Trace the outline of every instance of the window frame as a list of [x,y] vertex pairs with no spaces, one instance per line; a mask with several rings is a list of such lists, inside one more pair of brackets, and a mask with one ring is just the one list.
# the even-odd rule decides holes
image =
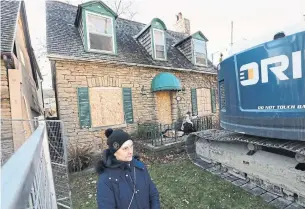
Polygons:
[[[152,28],[153,38],[154,54],[154,59],[158,60],[162,60],[163,61],[167,60],[166,45],[165,31],[160,29]],[[156,49],[155,33],[155,32],[156,31],[162,32],[163,36],[164,44],[164,58],[157,58],[156,53],[157,50]]]
[[[85,17],[86,29],[87,41],[88,51],[93,52],[100,52],[110,54],[115,54],[115,39],[114,22],[112,17],[110,16],[100,14],[88,11],[85,11]],[[112,51],[103,50],[91,49],[90,42],[89,30],[88,23],[88,16],[91,15],[92,15],[101,17],[106,18],[111,20],[112,28],[112,34],[111,36],[107,34],[101,34],[99,35],[104,35],[110,37],[112,37]]]
[[[192,42],[192,47],[194,64],[198,66],[207,66],[208,64],[207,54],[207,50],[206,41],[197,39],[194,39],[193,37]],[[196,41],[198,41],[204,43],[205,43],[205,48],[204,46],[205,50],[205,58],[206,62],[205,64],[197,63],[196,60],[196,56],[195,45]]]

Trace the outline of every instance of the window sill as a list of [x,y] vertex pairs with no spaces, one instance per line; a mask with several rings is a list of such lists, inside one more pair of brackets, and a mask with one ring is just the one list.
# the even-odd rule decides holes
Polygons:
[[196,63],[193,65],[201,67],[208,67],[208,65],[204,64],[200,64]]
[[117,56],[117,53],[116,53],[112,51],[107,51],[99,50],[91,49],[87,49],[86,52],[93,53],[95,53],[104,54]]
[[93,131],[91,132],[97,131],[104,130],[108,128],[116,129],[117,128],[126,128],[127,126],[127,124],[118,124],[120,125],[115,125],[105,126],[95,127],[89,128],[89,131]]
[[154,60],[159,61],[167,61],[166,57],[165,59],[159,58],[157,58],[155,57]]

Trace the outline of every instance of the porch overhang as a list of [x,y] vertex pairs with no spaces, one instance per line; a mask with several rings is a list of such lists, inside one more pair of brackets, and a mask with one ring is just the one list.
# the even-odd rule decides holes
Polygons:
[[161,91],[182,90],[180,89],[182,89],[180,80],[173,74],[171,73],[164,72],[157,74],[153,79],[151,84],[151,88],[152,92]]

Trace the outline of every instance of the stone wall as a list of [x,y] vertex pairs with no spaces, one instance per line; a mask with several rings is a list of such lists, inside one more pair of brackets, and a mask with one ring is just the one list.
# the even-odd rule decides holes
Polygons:
[[8,76],[6,67],[4,62],[1,58],[1,164],[4,164],[14,151],[13,137],[12,132],[11,110],[9,91]]
[[[59,117],[64,123],[65,131],[70,143],[87,144],[92,143],[96,148],[105,149],[104,129],[95,130],[87,129],[80,129],[78,113],[77,87],[105,87],[109,86],[116,87],[132,87],[133,114],[134,118],[134,124],[130,124],[126,127],[127,131],[131,132],[135,130],[137,123],[152,121],[157,121],[156,106],[156,99],[155,94],[150,92],[151,86],[151,82],[155,75],[166,70],[162,70],[122,65],[107,64],[90,62],[74,62],[56,61],[56,84],[58,100],[58,111]],[[176,92],[171,92],[172,110],[172,118],[174,122],[179,116],[179,112],[182,117],[187,111],[191,111],[191,88],[199,88],[203,87],[210,88],[210,86],[216,87],[216,76],[199,73],[190,72],[174,71],[169,70],[165,71],[175,74],[180,80],[186,91]],[[180,101],[175,100],[177,96],[181,97]]]

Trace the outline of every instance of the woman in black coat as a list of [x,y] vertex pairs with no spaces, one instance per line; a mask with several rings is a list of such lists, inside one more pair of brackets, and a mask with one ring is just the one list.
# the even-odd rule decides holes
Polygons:
[[98,163],[97,170],[99,176],[97,186],[97,201],[99,209],[160,209],[159,194],[155,185],[152,180],[144,163],[133,157],[133,142],[128,134],[121,130],[116,130],[105,133],[108,137],[107,142],[109,148],[103,152],[102,160]]

